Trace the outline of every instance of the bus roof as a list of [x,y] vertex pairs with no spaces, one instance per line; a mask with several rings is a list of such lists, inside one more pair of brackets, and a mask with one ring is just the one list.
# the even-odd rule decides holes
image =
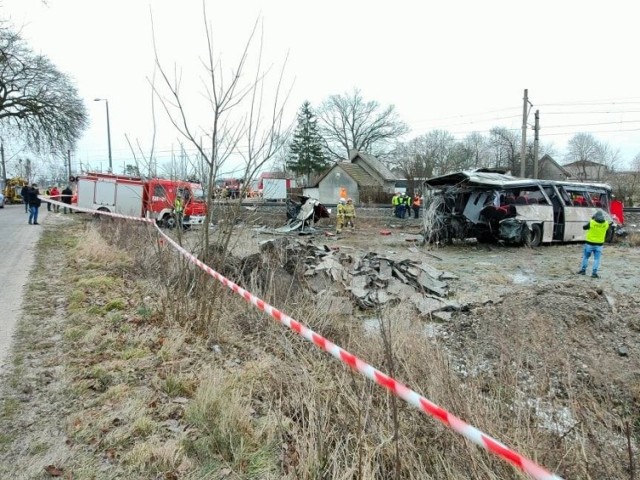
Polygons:
[[522,187],[530,185],[563,185],[571,187],[586,187],[603,189],[611,191],[611,187],[603,183],[592,183],[565,181],[559,181],[516,177],[508,174],[486,169],[479,169],[456,172],[428,179],[424,183],[430,187],[434,187],[450,185],[455,185],[463,183],[470,186],[486,187],[507,188]]

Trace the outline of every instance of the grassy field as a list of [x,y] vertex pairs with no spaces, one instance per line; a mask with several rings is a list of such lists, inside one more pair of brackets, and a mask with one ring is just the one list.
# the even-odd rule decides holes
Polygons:
[[[0,478],[48,479],[53,475],[71,479],[400,479],[515,479],[524,477],[507,464],[481,450],[339,364],[197,272],[157,240],[154,231],[142,226],[77,219],[74,228],[53,224],[45,226],[12,356],[12,367],[3,375],[0,405]],[[627,416],[613,417],[606,411],[617,399],[584,394],[591,385],[575,378],[562,353],[550,358],[528,356],[527,339],[497,325],[492,327],[492,352],[473,348],[469,329],[458,332],[467,342],[465,372],[451,358],[451,345],[428,338],[424,323],[404,304],[372,313],[380,320],[373,333],[351,318],[319,312],[312,296],[291,285],[289,290],[268,281],[258,293],[326,337],[404,382],[472,424],[568,478],[635,478],[637,405],[629,399]],[[556,412],[567,398],[578,421],[565,429],[543,428],[535,406],[526,400],[522,382],[526,372],[535,371],[535,384],[544,391],[559,378],[554,370],[566,366]],[[261,268],[277,276],[279,266],[265,262]],[[548,332],[532,328],[532,338],[543,338]]]

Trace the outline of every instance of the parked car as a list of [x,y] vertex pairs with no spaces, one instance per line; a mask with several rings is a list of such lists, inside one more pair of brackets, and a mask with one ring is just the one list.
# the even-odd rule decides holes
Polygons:
[[3,194],[1,192],[0,195],[0,208],[4,208],[5,202],[5,198]]

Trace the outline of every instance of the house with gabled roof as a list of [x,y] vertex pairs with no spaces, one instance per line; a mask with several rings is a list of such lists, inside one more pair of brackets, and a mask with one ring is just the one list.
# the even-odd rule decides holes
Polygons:
[[[546,154],[541,158],[539,159],[538,166],[538,179],[555,180],[566,180],[572,177],[572,173],[557,162],[550,155]],[[533,166],[530,166],[530,169],[533,170]],[[529,170],[529,165],[526,169]]]
[[573,178],[582,181],[604,181],[613,172],[604,164],[588,160],[580,160],[563,165],[564,168],[570,172]]
[[308,187],[303,189],[303,194],[317,199],[322,203],[332,204],[337,202],[341,197],[352,198],[356,204],[360,203],[364,190],[370,195],[374,192],[394,193],[395,185],[400,178],[390,171],[382,162],[372,155],[362,153],[352,149],[348,161],[337,162],[319,177]]

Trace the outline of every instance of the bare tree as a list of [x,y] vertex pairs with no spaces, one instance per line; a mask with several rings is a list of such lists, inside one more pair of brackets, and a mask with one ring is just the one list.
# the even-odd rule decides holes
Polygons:
[[334,160],[347,159],[351,150],[372,154],[378,157],[384,157],[392,150],[395,140],[408,132],[408,127],[399,117],[395,110],[395,106],[391,105],[383,109],[377,101],[366,101],[359,90],[355,89],[352,94],[334,95],[330,96],[323,104],[318,115],[322,135],[326,143],[326,147],[329,154]]
[[637,154],[631,162],[631,168],[628,170],[621,171],[611,175],[608,180],[612,187],[613,191],[617,198],[621,200],[627,207],[635,206],[640,198],[640,154]]
[[442,130],[435,130],[415,138],[407,142],[398,144],[392,156],[394,169],[402,174],[408,181],[408,190],[412,192],[417,183],[424,179],[454,171],[468,168],[470,161],[470,153],[461,142],[457,141],[450,132]]
[[476,168],[487,166],[490,164],[491,154],[491,149],[488,139],[478,132],[473,132],[465,137],[462,142],[469,155],[469,167]]
[[5,129],[22,138],[32,151],[59,152],[73,147],[87,126],[87,115],[85,107],[71,79],[55,67],[47,57],[33,52],[23,40],[20,35],[5,24],[0,24],[0,121]]
[[615,169],[620,160],[620,152],[606,143],[598,141],[592,134],[586,133],[578,133],[568,141],[568,151],[565,157],[565,162],[570,166],[570,171],[581,180],[590,180],[601,181],[606,180]]
[[[206,7],[203,1],[203,16],[207,46],[207,57],[202,60],[204,95],[209,107],[209,124],[204,126],[195,123],[188,110],[181,87],[181,75],[175,66],[172,73],[161,63],[159,51],[155,50],[155,62],[161,85],[153,85],[154,90],[170,121],[187,144],[191,145],[197,152],[208,194],[208,225],[213,211],[213,196],[216,179],[222,166],[231,159],[240,160],[243,164],[242,184],[246,189],[260,168],[269,162],[280,148],[283,110],[287,95],[283,96],[282,87],[284,66],[277,78],[272,90],[267,91],[270,87],[267,81],[268,69],[263,69],[261,61],[262,43],[260,22],[256,21],[237,63],[229,70],[215,54],[212,28],[209,24]],[[255,70],[251,72],[249,56],[255,47],[257,51]],[[209,230],[204,228],[204,252],[209,252]],[[221,246],[225,252],[231,236],[232,228]],[[273,102],[266,104],[267,92]]]
[[511,130],[501,127],[496,127],[491,129],[489,141],[492,152],[492,167],[509,169],[512,173],[520,171],[520,134]]

